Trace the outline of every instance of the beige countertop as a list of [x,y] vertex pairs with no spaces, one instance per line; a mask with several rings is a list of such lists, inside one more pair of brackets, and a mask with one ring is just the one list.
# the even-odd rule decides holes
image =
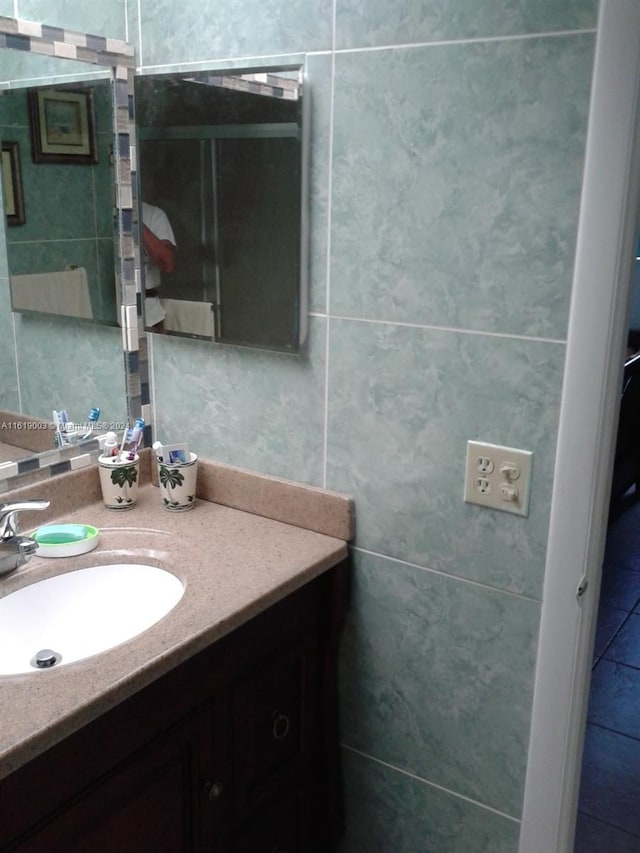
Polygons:
[[11,444],[0,441],[0,463],[22,459],[33,455],[34,452]]
[[[0,579],[0,597],[42,578],[86,566],[110,563],[142,562],[166,568],[178,576],[185,586],[184,595],[174,609],[144,633],[106,652],[81,661],[23,675],[0,676],[0,779],[261,611],[339,562],[347,553],[347,542],[353,525],[351,504],[346,497],[242,471],[205,462],[199,471],[198,497],[192,510],[178,513],[163,509],[158,489],[148,482],[141,486],[137,505],[127,512],[107,510],[99,498],[96,469],[53,478],[49,491],[43,487],[17,490],[10,498],[51,497],[53,507],[44,521],[38,513],[38,522],[65,521],[86,523],[101,529],[98,547],[87,555],[59,560],[34,556],[26,566]],[[327,527],[335,536],[302,527],[302,516],[292,524],[256,513],[273,488],[272,505],[280,505],[275,495],[283,495],[285,514],[288,500],[299,508],[308,502],[310,526]],[[261,496],[256,507],[246,495],[242,500],[252,512],[215,502],[216,482],[223,502],[231,495],[236,499],[242,481]],[[75,484],[83,495],[82,508],[74,508],[68,490]],[[35,514],[22,516],[24,531],[38,527]],[[60,494],[61,512],[55,513],[55,494]],[[329,524],[316,523],[328,511]]]

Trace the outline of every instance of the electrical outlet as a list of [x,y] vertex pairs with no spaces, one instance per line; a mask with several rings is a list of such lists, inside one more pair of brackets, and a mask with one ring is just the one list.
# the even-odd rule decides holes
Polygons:
[[476,468],[479,473],[485,474],[489,474],[493,472],[494,468],[494,463],[490,457],[482,456],[478,456],[476,462]]
[[531,474],[533,453],[529,451],[468,440],[465,474],[464,502],[523,516],[528,516],[529,508]]
[[486,478],[482,477],[477,477],[474,482],[474,486],[477,492],[481,494],[488,494],[491,490],[491,485],[490,481]]

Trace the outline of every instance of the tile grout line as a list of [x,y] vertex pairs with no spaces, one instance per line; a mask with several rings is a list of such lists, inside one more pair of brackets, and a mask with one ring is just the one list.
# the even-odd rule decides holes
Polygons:
[[[328,154],[327,197],[325,271],[325,307],[326,311],[325,338],[324,400],[323,439],[323,461],[322,480],[323,488],[327,489],[328,472],[329,434],[329,393],[331,317],[330,311],[331,269],[332,191],[333,187],[333,161],[334,123],[335,58],[335,51],[332,49],[330,66],[329,108]],[[332,42],[335,47],[336,27],[336,6],[337,0],[333,0],[332,9]]]
[[340,746],[347,750],[410,778],[423,784],[459,799],[486,810],[515,823],[520,825],[520,820],[513,816],[465,795],[452,790],[411,772],[350,746],[342,741]]
[[340,55],[380,51],[385,50],[402,50],[420,48],[461,46],[491,43],[515,42],[548,38],[588,35],[594,35],[598,32],[595,28],[569,30],[547,31],[506,35],[502,36],[482,36],[452,39],[444,39],[418,42],[396,43],[390,43],[378,45],[346,48],[337,48],[336,53]]
[[493,592],[528,601],[537,604],[541,603],[539,599],[531,595],[516,592],[462,576],[425,566],[368,549],[352,544],[351,549],[353,553],[360,553],[386,560],[435,575],[475,586]]
[[316,312],[310,312],[310,315],[321,319],[328,319],[359,323],[368,323],[374,325],[385,325],[412,328],[433,331],[440,331],[461,334],[527,341],[566,345],[566,339],[505,332],[497,332],[486,330],[466,329],[461,327],[445,326],[396,320],[388,320],[326,313]]

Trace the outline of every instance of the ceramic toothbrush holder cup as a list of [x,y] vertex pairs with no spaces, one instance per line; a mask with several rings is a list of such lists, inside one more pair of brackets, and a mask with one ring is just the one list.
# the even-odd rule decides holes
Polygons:
[[122,459],[118,461],[117,457],[99,457],[98,464],[101,488],[104,503],[107,508],[121,511],[133,508],[137,502],[139,479],[139,457],[137,454],[133,460]]
[[190,509],[194,506],[196,494],[197,466],[198,456],[194,453],[190,453],[188,462],[173,463],[157,462],[159,489],[164,508],[170,511],[185,511]]

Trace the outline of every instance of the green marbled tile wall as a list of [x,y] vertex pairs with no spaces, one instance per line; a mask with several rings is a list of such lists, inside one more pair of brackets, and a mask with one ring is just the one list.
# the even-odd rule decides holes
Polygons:
[[[154,336],[153,359],[157,421],[165,439],[177,434],[222,461],[348,492],[355,497],[354,596],[341,658],[341,706],[347,789],[347,829],[342,853],[364,850],[516,851],[526,760],[536,646],[595,35],[597,3],[420,2],[337,2],[334,29],[329,4],[305,3],[304,13],[277,0],[253,5],[204,2],[187,15],[171,0],[141,2],[137,32],[143,66],[229,60],[304,52],[313,104],[311,222],[311,345],[297,369],[268,354],[195,345]],[[472,438],[534,450],[534,474],[530,516],[524,519],[463,504],[461,481],[466,440]]]

